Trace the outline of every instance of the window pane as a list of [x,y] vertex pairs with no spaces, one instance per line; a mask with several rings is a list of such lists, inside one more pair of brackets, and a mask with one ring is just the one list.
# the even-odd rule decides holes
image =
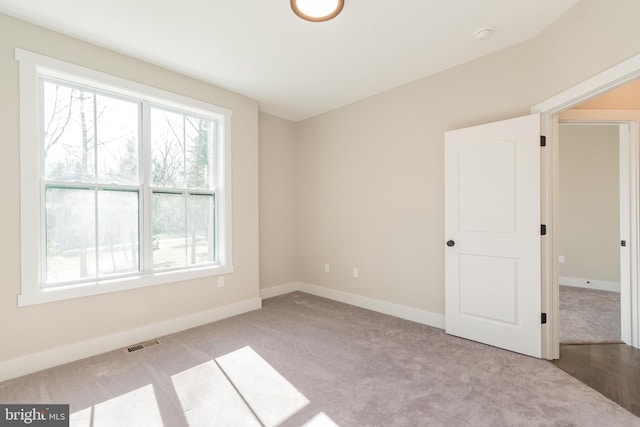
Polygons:
[[93,93],[60,85],[55,83],[43,82],[43,150],[45,158],[45,179],[70,182],[77,181],[92,182],[94,177],[95,149],[95,128],[94,97]]
[[138,206],[139,200],[137,192],[129,191],[99,191],[98,196],[98,217],[99,227],[98,231],[99,245],[99,262],[100,276],[136,271],[139,271],[139,249]]
[[95,217],[95,193],[91,190],[78,189],[46,188],[46,242],[47,246],[46,275],[46,280],[48,284],[96,277]]
[[102,183],[110,183],[138,185],[138,143],[139,107],[137,103],[116,99],[101,95],[96,95],[97,138],[98,142],[98,181]]
[[209,189],[213,188],[213,154],[214,150],[213,143],[214,139],[213,130],[213,122],[210,120],[185,116],[186,154],[185,165],[186,163],[186,171],[187,187],[192,188]]
[[153,264],[154,268],[164,268],[182,266],[186,265],[186,245],[185,197],[181,194],[153,193]]
[[199,264],[213,262],[215,259],[213,234],[214,226],[214,197],[210,195],[191,195],[188,199],[188,212],[187,257],[188,264]]
[[151,108],[150,118],[151,124],[152,163],[151,168],[152,175],[151,180],[153,186],[173,188],[176,187],[183,187],[185,182],[184,177],[184,116],[179,114],[153,108]]

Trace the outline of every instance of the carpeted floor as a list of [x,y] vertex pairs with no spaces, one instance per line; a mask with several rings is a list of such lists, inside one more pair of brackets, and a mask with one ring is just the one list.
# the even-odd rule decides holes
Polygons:
[[549,363],[447,335],[440,330],[302,293],[295,293],[265,300],[264,309],[161,338],[162,344],[131,353],[119,350],[1,383],[0,403],[70,403],[73,426],[241,426],[464,426],[640,426],[640,419]]
[[620,293],[566,286],[560,286],[560,344],[590,343],[612,343],[621,342]]

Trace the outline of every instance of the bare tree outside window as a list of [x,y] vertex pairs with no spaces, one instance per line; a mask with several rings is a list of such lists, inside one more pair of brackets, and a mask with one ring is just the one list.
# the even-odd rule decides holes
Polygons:
[[[142,107],[141,102],[54,80],[43,80],[42,148],[44,160],[43,179],[45,184],[46,286],[142,271],[142,249],[151,251],[153,269],[177,268],[216,262],[215,209],[216,201],[217,125],[214,120],[180,111],[151,106],[146,119],[151,131],[147,137],[150,150],[145,161],[147,178],[140,176]],[[144,181],[150,184],[151,242],[141,243],[141,207]]]
[[215,217],[214,213],[215,199],[213,194],[208,194],[214,187],[214,171],[215,134],[214,124],[211,120],[159,109],[151,109],[152,135],[152,185],[158,188],[154,191],[153,202],[153,235],[159,246],[153,255],[154,267],[165,268],[213,262],[215,258],[213,233]]
[[46,202],[47,282],[68,281],[139,270],[138,193],[134,191],[103,190],[100,185],[124,184],[134,186],[139,185],[138,168],[138,104],[53,82],[43,81],[44,177],[47,183]]
[[20,192],[21,278],[18,305],[24,306],[171,283],[186,283],[193,279],[203,279],[233,272],[232,230],[231,137],[232,110],[209,102],[190,98],[187,91],[178,93],[27,51],[16,48],[14,53],[20,78]]

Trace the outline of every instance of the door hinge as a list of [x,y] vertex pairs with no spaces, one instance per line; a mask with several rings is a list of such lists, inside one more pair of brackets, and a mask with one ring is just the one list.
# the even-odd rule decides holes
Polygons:
[[541,313],[541,324],[546,324],[547,322],[547,313]]
[[620,244],[621,244],[622,247],[626,247],[626,240],[621,240]]
[[545,224],[541,224],[541,235],[544,236],[547,234],[547,229]]
[[540,137],[540,146],[542,147],[546,147],[546,136],[542,135]]

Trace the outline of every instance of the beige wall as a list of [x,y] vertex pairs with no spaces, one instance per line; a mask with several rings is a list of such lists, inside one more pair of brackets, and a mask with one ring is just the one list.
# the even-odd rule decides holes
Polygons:
[[597,280],[620,283],[620,257],[619,240],[620,236],[619,185],[619,131],[616,125],[573,125],[565,124],[560,126],[560,164],[559,245],[559,253],[565,257],[565,263],[560,265],[560,276],[592,280]]
[[260,113],[259,120],[260,232],[260,288],[266,288],[298,281],[296,223],[297,219],[296,188],[296,170],[295,123],[264,113]]
[[637,0],[617,0],[613,2],[602,0],[582,0],[528,43],[531,49],[529,57],[530,65],[530,75],[526,82],[532,86],[534,103],[538,103],[619,63],[640,52],[640,40],[637,29],[640,4]]
[[[257,298],[259,293],[258,226],[258,107],[255,101],[221,89],[83,42],[46,30],[0,14],[0,144],[2,151],[0,158],[0,192],[3,198],[3,208],[0,214],[0,325],[0,361],[119,332],[241,301]],[[20,291],[20,261],[19,125],[18,63],[14,59],[14,47],[21,48],[222,106],[233,110],[232,145],[233,169],[233,250],[235,273],[227,276],[225,288],[218,288],[214,279],[202,279],[104,295],[18,308],[17,297]]]
[[[300,123],[298,131],[298,196],[300,271],[301,281],[437,313],[444,313],[444,290],[443,133],[447,130],[513,115],[527,114],[531,92],[518,76],[528,72],[523,49],[515,48],[381,94],[343,108]],[[359,267],[360,278],[352,279],[352,267]],[[324,273],[324,263],[330,263],[331,273]]]
[[[446,130],[527,114],[531,106],[640,52],[640,39],[636,35],[640,1],[622,0],[614,8],[602,1],[586,0],[579,3],[533,40],[299,123],[297,136],[299,277],[301,281],[355,294],[442,314],[444,306],[443,134]],[[360,269],[360,279],[351,278],[352,266]],[[323,273],[323,263],[331,263],[331,273]]]

